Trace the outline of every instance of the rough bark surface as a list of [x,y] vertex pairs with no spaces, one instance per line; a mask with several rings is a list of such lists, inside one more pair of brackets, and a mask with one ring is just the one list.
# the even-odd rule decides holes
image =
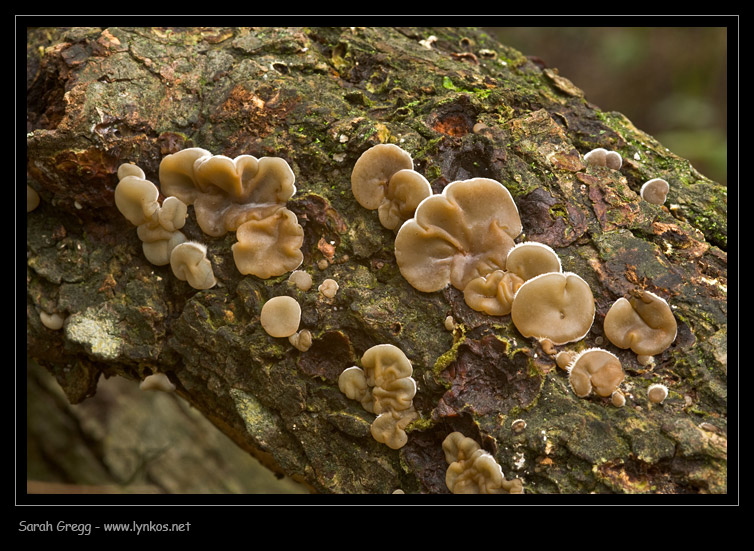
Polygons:
[[[473,438],[494,455],[507,477],[522,478],[526,493],[726,493],[727,478],[727,192],[616,112],[601,111],[569,80],[473,28],[86,28],[29,30],[27,60],[27,183],[41,195],[41,205],[27,216],[27,353],[54,375],[72,404],[93,396],[101,376],[139,380],[155,370],[167,373],[181,396],[254,457],[321,493],[447,493],[442,439],[456,429]],[[577,399],[564,373],[536,342],[519,335],[507,316],[490,318],[469,309],[456,289],[427,294],[414,290],[399,274],[393,254],[394,233],[380,226],[376,213],[359,207],[350,192],[350,169],[364,149],[387,141],[407,150],[438,193],[451,181],[484,175],[508,186],[521,212],[525,239],[545,242],[560,254],[564,269],[580,274],[591,286],[598,310],[593,329],[582,342],[560,348],[576,350],[601,345],[617,353],[625,367],[627,404],[618,409],[602,398]],[[305,230],[303,268],[315,277],[311,292],[291,290],[285,276],[263,280],[237,272],[230,250],[235,236],[204,237],[190,214],[184,233],[207,244],[219,285],[199,292],[144,259],[136,231],[113,206],[117,167],[124,162],[136,162],[154,183],[163,156],[196,145],[221,155],[283,156],[296,174],[297,193],[289,203]],[[418,389],[414,403],[420,417],[409,426],[407,446],[395,451],[375,441],[368,431],[374,416],[340,393],[336,381],[342,369],[357,364],[365,349],[380,343],[396,344],[412,360]],[[613,301],[636,287],[653,291],[670,302],[679,325],[677,340],[649,367],[638,364],[634,353],[615,349],[601,337],[602,319]],[[314,344],[306,353],[266,334],[258,322],[263,301],[280,294],[296,296],[303,309],[302,326],[313,332]],[[596,147],[619,151],[625,161],[620,171],[585,166],[582,155]],[[665,178],[672,187],[664,207],[644,203],[637,194],[644,180]],[[671,393],[662,405],[649,404],[645,389],[654,382],[666,383]],[[40,311],[65,313],[66,323],[58,332],[42,326]],[[324,278],[337,279],[341,289],[332,300],[315,291]],[[452,333],[442,325],[449,314],[459,326]],[[523,431],[511,429],[516,418],[527,422]]]

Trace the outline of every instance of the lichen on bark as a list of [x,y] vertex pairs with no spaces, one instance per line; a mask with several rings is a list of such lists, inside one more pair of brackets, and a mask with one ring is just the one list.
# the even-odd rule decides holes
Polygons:
[[[131,28],[29,29],[27,37],[27,181],[40,195],[43,203],[27,216],[27,353],[54,374],[73,404],[94,394],[100,374],[138,380],[153,370],[167,372],[180,395],[261,462],[322,493],[446,493],[441,442],[457,429],[493,454],[508,478],[522,478],[526,493],[727,492],[727,192],[617,113],[600,110],[569,80],[473,28],[353,28]],[[350,168],[364,150],[378,143],[395,143],[408,151],[437,194],[452,180],[490,177],[508,186],[520,210],[525,239],[544,242],[559,252],[565,270],[578,273],[590,284],[598,307],[594,328],[574,349],[604,344],[600,323],[612,302],[635,286],[666,296],[680,325],[676,343],[650,366],[641,366],[630,352],[616,350],[627,372],[627,406],[616,409],[605,400],[575,398],[564,375],[537,342],[520,337],[507,316],[492,318],[469,309],[456,289],[420,294],[399,275],[393,252],[394,233],[381,226],[374,212],[361,208],[350,193]],[[118,165],[134,161],[156,183],[160,159],[192,145],[232,157],[242,154],[284,157],[296,175],[297,193],[288,204],[305,230],[303,268],[315,277],[312,292],[289,288],[285,276],[264,280],[238,273],[231,257],[232,236],[208,238],[190,215],[183,232],[206,245],[219,285],[199,293],[144,259],[136,232],[116,210],[112,199]],[[414,403],[420,418],[408,427],[409,443],[397,452],[373,440],[368,431],[373,417],[339,392],[336,378],[372,345],[394,343],[412,360],[418,388]],[[267,335],[258,323],[262,303],[279,293],[295,296],[302,306],[302,326],[313,332],[314,344],[306,353]],[[665,178],[672,187],[665,206],[647,205],[637,196],[642,183],[653,176]],[[582,156],[596,146],[619,152],[625,161],[620,171],[586,166]],[[38,321],[40,310],[67,313],[65,328],[53,333]],[[671,394],[661,406],[648,403],[645,389],[653,382],[665,382]],[[341,285],[333,300],[318,294],[315,287],[328,277]],[[447,314],[460,326],[452,333],[443,327]],[[515,418],[527,421],[523,432],[510,429]]]

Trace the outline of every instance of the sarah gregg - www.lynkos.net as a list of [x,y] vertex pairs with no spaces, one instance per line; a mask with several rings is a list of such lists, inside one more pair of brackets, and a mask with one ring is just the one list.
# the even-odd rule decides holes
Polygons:
[[100,532],[129,533],[136,534],[149,533],[190,532],[191,522],[180,523],[163,523],[151,522],[141,523],[136,521],[121,523],[76,523],[61,521],[54,523],[49,521],[39,522],[29,522],[21,520],[18,527],[18,532],[43,533],[65,533],[75,535],[90,535],[94,531]]

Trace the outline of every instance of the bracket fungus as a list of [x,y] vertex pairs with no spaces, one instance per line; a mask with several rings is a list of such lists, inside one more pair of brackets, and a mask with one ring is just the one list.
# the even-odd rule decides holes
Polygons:
[[642,199],[652,204],[661,205],[665,203],[670,188],[668,182],[660,178],[655,178],[649,180],[643,184],[640,190],[640,195]]
[[567,367],[569,378],[569,384],[576,395],[581,398],[587,397],[593,392],[599,396],[604,397],[612,396],[626,376],[620,361],[614,354],[599,348],[590,348],[579,353]]
[[146,179],[143,170],[136,165],[122,164],[118,170],[119,182],[115,189],[114,196],[116,207],[131,223],[137,226],[137,234],[142,243],[143,252],[148,261],[154,265],[161,266],[169,264],[172,250],[178,245],[186,241],[186,237],[180,230],[185,224],[187,213],[187,204],[175,197],[168,197],[159,205],[159,191],[155,185]]
[[431,186],[424,176],[414,170],[412,157],[398,146],[391,144],[378,144],[365,151],[354,164],[351,176],[352,193],[359,204],[365,208],[372,210],[377,209],[380,222],[385,227],[392,230],[399,228],[407,219],[411,218],[420,202],[432,194]]
[[619,170],[622,165],[622,158],[620,154],[614,151],[609,151],[603,148],[596,148],[584,155],[584,158],[587,163],[593,166],[603,166],[615,170]]
[[473,439],[466,437],[461,432],[453,432],[446,437],[442,445],[446,460],[449,466],[446,472],[446,485],[453,494],[523,494],[523,485],[520,479],[506,480],[501,468],[492,455],[481,448]]
[[199,148],[189,148],[165,157],[160,164],[159,175],[162,190],[165,195],[174,196],[194,207],[197,223],[205,234],[218,238],[229,231],[237,231],[238,243],[233,246],[234,259],[240,272],[244,274],[252,274],[265,279],[283,274],[298,267],[304,258],[300,248],[303,243],[303,231],[294,213],[286,208],[285,204],[295,193],[295,175],[285,159],[274,157],[256,158],[250,155],[241,155],[233,159],[222,155],[212,155],[209,151]]
[[206,246],[200,243],[190,241],[186,241],[176,246],[172,251],[170,255],[170,263],[172,271],[177,278],[183,281],[187,281],[191,287],[202,290],[211,288],[217,283],[213,271],[212,266],[206,255],[207,251]]
[[509,191],[499,182],[485,178],[474,178],[469,180],[456,181],[447,185],[441,194],[433,195],[423,200],[418,206],[414,217],[403,224],[396,235],[395,244],[395,255],[401,274],[416,289],[425,292],[439,291],[450,284],[462,291],[472,279],[505,269],[507,255],[514,245],[514,238],[521,234],[522,226],[517,207]]
[[525,282],[519,289],[514,299],[511,311],[511,318],[518,331],[526,337],[534,337],[540,339],[548,339],[556,346],[579,340],[587,335],[592,326],[595,314],[595,302],[589,285],[579,275],[569,272],[552,272],[539,275]]
[[627,298],[621,297],[613,304],[607,313],[603,323],[605,335],[610,342],[619,348],[630,349],[639,356],[653,356],[661,353],[669,347],[675,339],[677,331],[677,323],[668,303],[660,297],[648,291],[640,290],[632,290]]
[[418,416],[413,407],[413,398],[416,393],[416,383],[412,377],[413,369],[410,361],[400,349],[391,344],[380,344],[372,347],[365,352],[361,360],[363,369],[355,366],[345,369],[341,374],[338,381],[339,389],[350,399],[359,401],[365,410],[378,415],[371,426],[371,434],[375,439],[393,449],[399,449],[407,443],[406,426]]
[[264,330],[272,337],[287,338],[296,334],[300,325],[301,317],[301,308],[297,300],[288,296],[277,296],[270,299],[263,305],[260,316],[260,322]]
[[506,261],[506,270],[517,275],[525,281],[545,273],[556,272],[562,272],[562,267],[561,262],[559,257],[553,249],[547,245],[536,241],[528,241],[517,244],[513,247],[508,254]]

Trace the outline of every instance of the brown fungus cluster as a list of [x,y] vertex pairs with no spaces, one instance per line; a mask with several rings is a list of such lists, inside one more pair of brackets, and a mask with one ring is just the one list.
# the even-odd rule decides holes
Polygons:
[[281,275],[299,267],[303,260],[303,231],[294,213],[285,207],[286,203],[295,193],[295,175],[286,161],[276,157],[264,157],[258,159],[250,155],[241,155],[233,159],[222,155],[212,155],[209,151],[199,148],[189,148],[165,157],[160,164],[159,177],[162,191],[165,195],[177,197],[188,205],[193,205],[198,225],[205,234],[218,238],[231,230],[236,232],[237,243],[232,246],[234,261],[241,274],[251,274],[264,279]]
[[442,444],[442,448],[449,466],[446,472],[446,485],[453,494],[523,494],[523,485],[521,479],[506,480],[501,468],[492,455],[481,448],[473,439],[466,437],[461,432],[453,432],[446,437]]
[[405,429],[417,416],[412,402],[416,392],[416,383],[412,377],[413,369],[410,361],[400,349],[391,344],[381,344],[372,347],[364,353],[361,360],[362,368],[355,366],[345,369],[341,374],[338,382],[340,390],[350,399],[359,401],[365,410],[378,415],[371,425],[371,435],[378,441],[393,449],[398,449],[404,446],[408,439]]

